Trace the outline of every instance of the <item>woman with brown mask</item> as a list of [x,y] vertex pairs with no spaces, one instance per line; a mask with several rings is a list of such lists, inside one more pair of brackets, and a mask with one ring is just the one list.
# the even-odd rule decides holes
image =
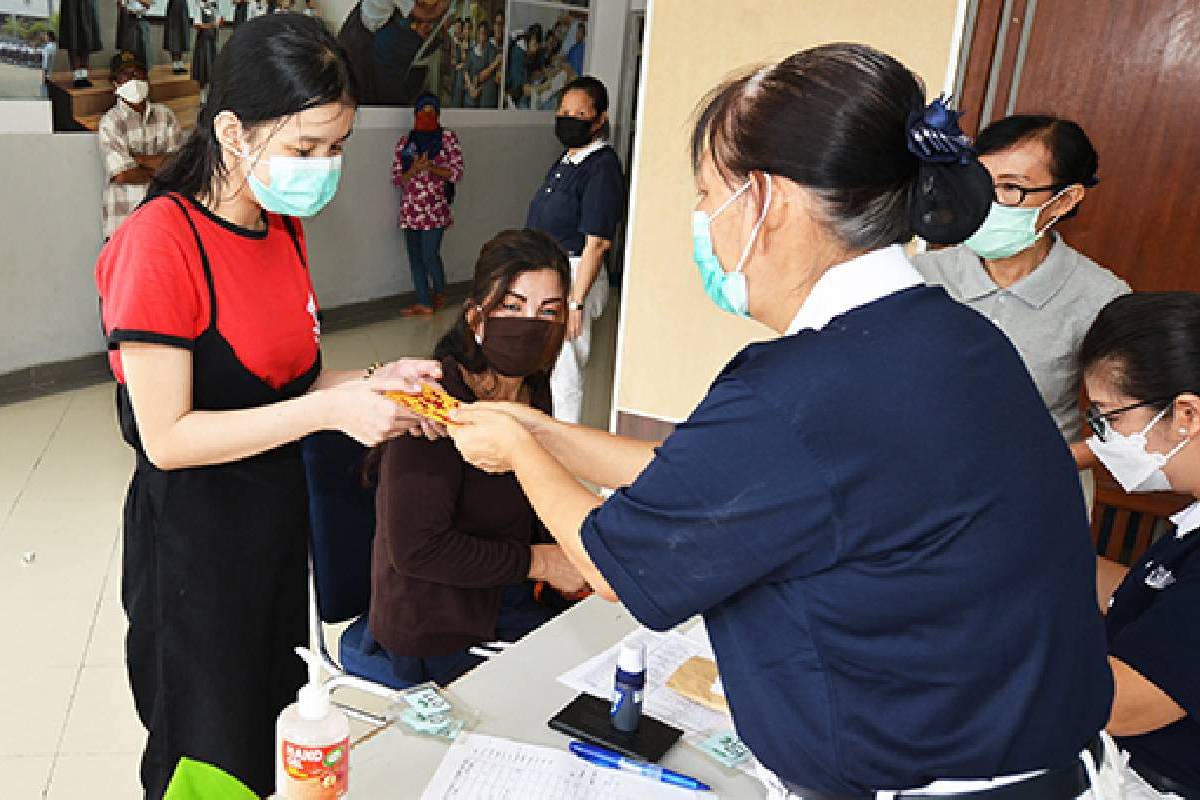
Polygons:
[[[445,685],[480,662],[468,649],[493,640],[514,641],[553,617],[554,609],[534,601],[534,581],[544,581],[566,594],[584,588],[584,580],[542,526],[513,475],[489,475],[467,464],[448,437],[433,441],[417,437],[399,437],[380,449],[369,632],[390,657],[398,686],[432,680]],[[529,229],[504,231],[484,245],[476,265],[473,287],[455,324],[438,342],[433,355],[443,363],[443,387],[460,401],[501,400],[526,404],[548,414],[551,409],[549,373],[562,346],[570,272],[566,256],[549,236]]]

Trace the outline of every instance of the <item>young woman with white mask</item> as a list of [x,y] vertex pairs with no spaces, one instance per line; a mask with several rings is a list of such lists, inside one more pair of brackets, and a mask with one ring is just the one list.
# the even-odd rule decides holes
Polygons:
[[[515,404],[467,406],[450,433],[468,461],[486,470],[514,472],[535,510],[590,586],[653,629],[668,629],[699,613],[705,617],[738,733],[771,774],[763,775],[773,797],[969,796],[1019,798],[1097,797],[1098,765],[1112,764],[1099,735],[1112,699],[1102,626],[1094,605],[1094,559],[1072,461],[1017,353],[996,326],[921,280],[901,248],[915,233],[945,244],[963,240],[987,214],[992,184],[943,102],[927,104],[918,79],[895,59],[866,45],[834,44],[806,50],[719,86],[703,102],[691,142],[698,200],[693,221],[693,255],[710,298],[724,310],[752,317],[782,336],[746,347],[721,371],[690,417],[663,443],[641,442],[572,426]],[[602,502],[576,478],[617,490]]]
[[[1200,644],[1200,505],[1198,501],[1171,518],[1176,527],[1155,543],[1131,569],[1098,557],[1097,582],[1101,609],[1105,612],[1111,665],[1117,692],[1107,728],[1128,755],[1123,796],[1130,799],[1200,797]],[[1200,380],[1200,295],[1188,292],[1138,293],[1116,299],[1101,312],[1082,343],[1079,357],[1090,404],[1086,415],[1094,433],[1087,443],[1128,492],[1172,490],[1200,498]]]
[[274,15],[248,21],[233,34],[215,63],[211,93],[191,137],[151,182],[150,198],[118,230],[96,263],[102,321],[118,386],[117,407],[121,432],[136,454],[136,467],[126,500],[123,547],[123,602],[129,622],[127,663],[135,705],[149,733],[141,768],[146,798],[161,797],[182,755],[219,766],[265,797],[274,790],[274,721],[306,678],[292,647],[307,643],[308,508],[305,475],[298,440],[317,430],[339,430],[370,446],[411,428],[414,422],[383,391],[417,389],[419,381],[441,375],[436,362],[395,362],[379,370],[334,371],[322,368],[318,311],[299,217],[317,213],[337,189],[341,152],[355,113],[355,90],[340,47],[319,21],[299,15]]
[[1016,115],[995,121],[980,133],[975,146],[994,183],[994,197],[986,220],[962,245],[917,255],[913,263],[930,284],[942,285],[956,299],[979,311],[1004,331],[1022,357],[1080,469],[1087,507],[1092,506],[1094,457],[1083,441],[1083,423],[1079,410],[1081,379],[1077,363],[1078,346],[1098,312],[1111,300],[1131,290],[1123,280],[1069,246],[1054,226],[1077,215],[1086,193],[1097,184],[1098,155],[1082,128],[1073,121],[1042,115]]

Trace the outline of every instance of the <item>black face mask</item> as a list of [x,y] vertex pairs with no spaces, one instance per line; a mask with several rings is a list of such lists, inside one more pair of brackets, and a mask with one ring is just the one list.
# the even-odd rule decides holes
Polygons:
[[483,339],[481,347],[485,359],[496,372],[507,377],[527,377],[551,366],[561,350],[565,326],[562,322],[526,317],[488,317],[485,322]]
[[592,126],[596,123],[596,118],[588,119],[560,115],[555,117],[555,135],[566,148],[575,148],[584,147],[593,140]]

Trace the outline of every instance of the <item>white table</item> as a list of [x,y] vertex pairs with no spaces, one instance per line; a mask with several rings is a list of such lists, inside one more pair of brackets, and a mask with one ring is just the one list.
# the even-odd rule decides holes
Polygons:
[[[449,686],[452,695],[481,712],[478,732],[523,742],[566,749],[570,738],[551,730],[545,723],[577,694],[556,680],[558,676],[617,642],[638,625],[623,607],[592,596]],[[418,737],[390,727],[359,743],[351,753],[350,797],[365,800],[405,800],[419,797],[432,777],[449,745],[438,740]],[[662,765],[710,784],[718,797],[737,800],[766,797],[760,782],[743,773],[728,770],[681,740],[661,761]]]

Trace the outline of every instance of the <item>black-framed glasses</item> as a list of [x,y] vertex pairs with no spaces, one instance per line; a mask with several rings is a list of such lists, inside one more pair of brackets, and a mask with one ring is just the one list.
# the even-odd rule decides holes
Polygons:
[[1055,191],[1063,188],[1058,185],[1050,185],[1039,187],[1026,187],[1013,183],[1003,182],[994,184],[994,198],[1001,205],[1013,207],[1023,204],[1029,194]]
[[1085,410],[1085,418],[1091,429],[1100,441],[1107,441],[1107,437],[1111,428],[1110,423],[1111,419],[1125,412],[1143,407],[1153,406],[1166,401],[1166,399],[1157,399],[1144,401],[1102,413],[1096,403],[1090,403]]

